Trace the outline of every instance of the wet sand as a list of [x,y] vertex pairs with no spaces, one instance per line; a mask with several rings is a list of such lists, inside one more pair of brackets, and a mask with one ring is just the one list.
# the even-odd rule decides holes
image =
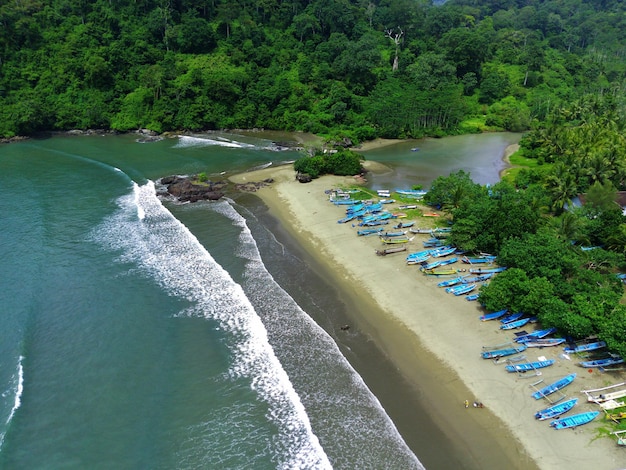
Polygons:
[[[585,403],[581,391],[623,381],[624,377],[611,373],[589,372],[577,366],[575,358],[562,358],[562,348],[529,349],[525,353],[530,361],[542,356],[556,360],[556,365],[542,370],[540,376],[520,376],[506,372],[504,368],[480,357],[481,346],[501,344],[511,340],[513,333],[500,331],[496,322],[479,322],[478,318],[483,312],[476,303],[446,293],[435,285],[441,280],[424,276],[416,266],[408,266],[404,261],[406,252],[382,257],[375,255],[375,250],[383,247],[377,238],[356,236],[356,228],[336,222],[345,214],[345,208],[329,204],[325,189],[354,185],[354,179],[326,176],[304,185],[295,181],[291,165],[237,175],[231,179],[236,182],[259,181],[272,177],[276,182],[258,192],[272,214],[311,256],[315,258],[340,289],[354,309],[351,321],[369,335],[405,377],[412,393],[418,394],[430,404],[429,411],[439,426],[477,468],[562,469],[623,469],[624,453],[610,438],[598,438],[598,430],[604,423],[603,417],[579,429],[557,431],[534,419],[533,413],[549,405],[531,398],[531,384],[543,380],[548,384],[572,372],[578,372],[578,378],[566,390],[569,396],[580,398],[575,413],[598,408]],[[409,244],[408,251],[420,251],[426,235],[417,235]],[[464,408],[464,400],[483,402],[485,409]],[[433,219],[419,217],[416,226],[433,224]]]

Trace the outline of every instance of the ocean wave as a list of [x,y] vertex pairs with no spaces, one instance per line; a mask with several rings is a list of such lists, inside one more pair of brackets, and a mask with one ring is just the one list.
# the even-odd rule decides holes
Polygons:
[[213,146],[217,146],[235,148],[256,148],[255,145],[244,143],[222,138],[218,138],[212,139],[204,137],[180,136],[177,144],[173,147],[177,148],[196,147]]
[[195,305],[188,313],[202,316],[215,321],[233,340],[231,344],[233,363],[230,368],[231,379],[247,378],[258,395],[269,407],[268,418],[278,429],[276,439],[272,440],[271,449],[280,468],[330,468],[330,462],[312,431],[306,411],[268,341],[266,329],[243,290],[213,258],[189,230],[164,207],[156,196],[154,183],[150,182],[142,186],[134,185],[133,193],[119,200],[120,210],[94,231],[93,238],[112,249],[121,251],[120,261],[134,263],[156,280],[169,293],[190,301]]
[[233,224],[241,228],[238,255],[247,261],[243,285],[256,310],[261,314],[275,350],[300,395],[308,412],[316,433],[332,463],[338,468],[384,468],[423,469],[422,464],[408,447],[378,400],[342,354],[334,340],[303,311],[291,296],[281,288],[268,271],[262,259],[256,242],[244,218],[230,205],[221,204],[210,207],[232,220]]

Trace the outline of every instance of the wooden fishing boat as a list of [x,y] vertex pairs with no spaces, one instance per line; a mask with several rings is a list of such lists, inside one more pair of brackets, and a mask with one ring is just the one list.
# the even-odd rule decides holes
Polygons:
[[573,373],[566,376],[553,383],[542,388],[533,393],[531,396],[537,400],[545,397],[554,393],[571,384],[576,377],[577,373]]
[[385,255],[406,251],[406,246],[400,246],[402,247],[388,248],[381,250],[375,250],[376,254],[380,256],[387,256]]
[[389,224],[389,221],[385,219],[381,219],[377,220],[373,220],[366,222],[362,222],[357,225],[361,226],[377,226]]
[[484,275],[469,277],[465,282],[471,283],[472,282],[483,282],[490,279],[493,275],[493,273],[484,274]]
[[438,217],[441,215],[433,212],[428,212],[421,214],[425,217]]
[[621,420],[626,418],[626,412],[619,412],[617,413],[607,413],[606,416],[607,420],[611,420],[619,424]]
[[606,342],[602,341],[589,342],[591,343],[580,344],[573,347],[568,347],[564,348],[564,352],[569,354],[572,353],[576,353],[587,352],[597,350],[606,347]]
[[361,236],[365,236],[373,234],[378,234],[380,233],[385,229],[381,227],[379,228],[374,228],[358,230],[357,235]]
[[505,323],[503,323],[500,327],[500,329],[507,330],[519,328],[527,324],[531,320],[530,316],[525,318],[521,318],[517,320]]
[[400,205],[399,204],[398,209],[403,210],[411,209],[415,209],[419,206],[413,204],[409,204],[407,205]]
[[473,294],[467,295],[466,300],[469,301],[475,301],[479,299],[480,294],[476,293],[477,294]]
[[552,421],[549,426],[559,429],[574,428],[578,426],[586,424],[594,420],[600,413],[599,411],[593,411],[589,412],[586,412]]
[[462,258],[462,262],[468,264],[479,264],[483,263],[487,264],[491,264],[495,261],[496,257],[497,256],[488,256],[472,257],[468,257],[466,256]]
[[452,292],[455,296],[459,296],[467,294],[477,288],[477,284],[464,284]]
[[486,321],[495,320],[500,318],[505,315],[508,311],[508,309],[502,309],[502,310],[485,314],[479,317],[480,321]]
[[398,237],[405,236],[407,232],[405,231],[397,231],[395,232],[385,232],[380,234],[381,237],[387,237],[385,238],[394,237]]
[[441,247],[439,248],[431,251],[431,256],[436,257],[443,257],[448,256],[452,254],[456,251],[456,247]]
[[381,204],[390,204],[395,203],[395,200],[393,199],[380,199],[379,202]]
[[412,238],[404,237],[384,237],[380,237],[382,243],[387,244],[402,244],[407,243],[412,240]]
[[601,368],[623,363],[624,363],[624,359],[618,356],[614,356],[606,358],[595,360],[587,361],[583,361],[579,363],[580,366],[586,368]]
[[449,287],[461,283],[464,277],[460,276],[455,278],[446,280],[436,284],[440,287]]
[[523,352],[523,351],[527,349],[525,345],[520,345],[514,347],[484,351],[481,353],[482,359],[492,359],[501,357],[508,356]]
[[506,270],[508,268],[504,267],[497,267],[495,268],[470,268],[469,272],[475,274],[487,274],[489,273],[494,274],[502,272]]
[[536,339],[524,342],[530,349],[532,347],[539,348],[557,346],[563,344],[566,340],[563,338],[539,338],[541,339]]
[[524,334],[516,335],[515,342],[527,342],[536,339],[540,339],[545,337],[555,332],[556,332],[556,328],[546,328],[548,329],[537,330],[533,332]]
[[354,215],[350,215],[338,220],[337,222],[340,223],[346,223],[356,218],[356,216]]
[[406,262],[410,265],[413,264],[422,264],[426,262],[430,257],[429,255],[424,255],[421,257],[415,257],[407,258]]
[[573,398],[568,400],[561,402],[543,410],[541,410],[535,413],[535,418],[539,420],[544,420],[557,417],[562,415],[566,413],[572,409],[577,404],[578,398]]
[[410,231],[415,234],[430,234],[432,230],[433,229],[425,228],[411,228]]
[[620,389],[620,387],[626,386],[626,382],[623,382],[596,389],[584,390],[580,391],[587,396],[587,402],[600,403],[611,400],[615,400],[621,398],[626,397],[626,388]]
[[549,358],[549,360],[529,362],[525,363],[508,365],[504,368],[509,372],[525,372],[547,367],[548,367],[554,364],[555,360]]
[[443,266],[453,264],[457,262],[458,260],[458,258],[457,257],[453,257],[448,259],[442,260],[440,266]]
[[411,222],[401,222],[394,226],[394,229],[399,229],[408,228],[412,227],[415,223],[414,221],[409,221]]
[[424,269],[423,272],[425,275],[434,276],[445,276],[456,275],[458,272],[458,270],[451,268],[447,269]]
[[398,194],[405,196],[424,196],[428,191],[424,190],[404,189],[397,189],[394,191]]
[[518,312],[506,316],[499,321],[502,323],[507,323],[515,321],[521,319],[522,316],[523,318],[524,313],[522,312]]

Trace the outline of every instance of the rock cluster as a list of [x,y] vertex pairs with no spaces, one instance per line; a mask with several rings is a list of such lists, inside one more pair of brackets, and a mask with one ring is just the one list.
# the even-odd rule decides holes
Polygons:
[[161,179],[161,184],[165,185],[169,194],[175,197],[182,202],[194,202],[202,200],[217,200],[224,196],[223,190],[227,185],[225,181],[216,182],[208,181],[198,182],[196,177],[169,176]]

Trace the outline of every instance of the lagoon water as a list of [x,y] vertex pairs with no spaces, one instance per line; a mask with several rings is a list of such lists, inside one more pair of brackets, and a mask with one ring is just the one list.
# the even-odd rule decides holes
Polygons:
[[[304,269],[278,227],[269,224],[256,198],[246,195],[209,203],[179,204],[156,197],[155,181],[166,175],[206,172],[210,179],[299,158],[296,151],[281,151],[268,139],[238,135],[214,134],[141,143],[133,136],[56,137],[0,146],[0,197],[2,279],[0,329],[0,468],[204,468],[395,468],[422,468],[419,449],[409,448],[383,407],[324,328],[324,313],[339,308],[341,301],[323,279]],[[397,146],[367,153],[367,158],[385,161],[397,171],[372,177],[372,186],[406,186],[415,174],[424,185],[439,175],[456,171],[456,161],[435,156],[431,171],[419,166],[430,157],[429,141],[424,141],[418,153]],[[477,182],[496,182],[503,149],[519,137],[511,134],[494,134],[446,147],[446,139],[432,141],[440,153],[454,154],[463,161],[463,152],[482,148],[480,163],[469,163],[468,171],[481,175]],[[437,436],[436,424],[423,422],[427,434]],[[450,443],[439,442],[442,452]]]

